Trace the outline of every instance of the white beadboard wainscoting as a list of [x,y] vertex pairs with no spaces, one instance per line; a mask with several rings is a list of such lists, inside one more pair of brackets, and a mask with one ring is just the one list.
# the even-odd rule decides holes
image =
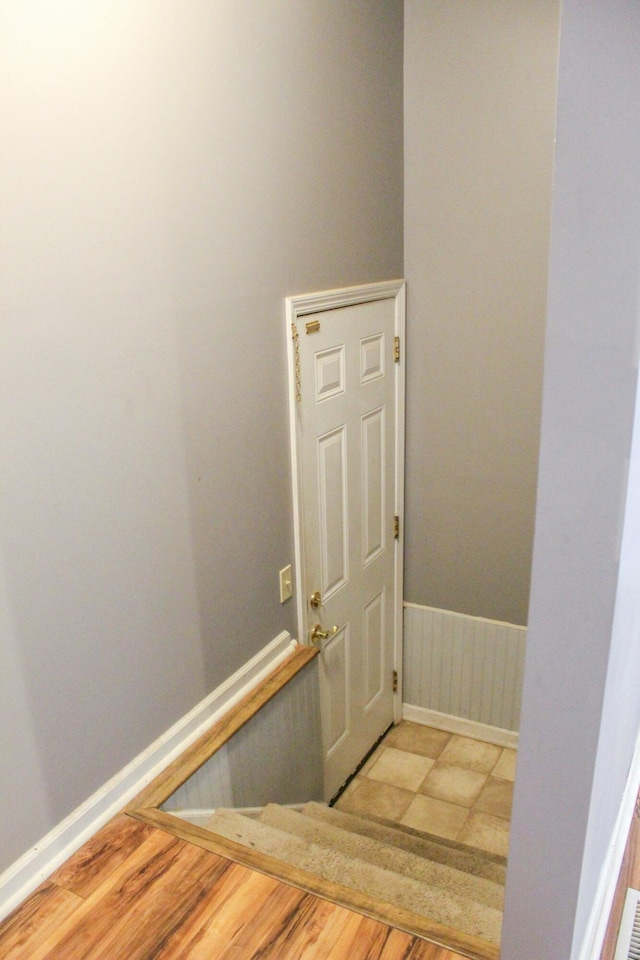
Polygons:
[[477,736],[508,746],[517,745],[527,630],[523,627],[405,602],[404,617],[404,656],[403,717],[471,736]]
[[284,687],[164,803],[162,809],[197,823],[207,819],[216,807],[257,808],[271,802],[292,806],[305,803],[308,799],[323,800],[323,777],[318,672],[318,662],[314,660]]

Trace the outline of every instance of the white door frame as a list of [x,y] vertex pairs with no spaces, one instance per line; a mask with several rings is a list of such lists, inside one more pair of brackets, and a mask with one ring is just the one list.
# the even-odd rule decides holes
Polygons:
[[297,402],[296,377],[296,346],[292,332],[294,323],[301,331],[302,325],[297,322],[309,314],[373,301],[393,298],[395,302],[395,335],[400,341],[400,359],[395,365],[395,470],[394,513],[400,517],[400,536],[394,543],[394,668],[397,672],[398,686],[394,698],[394,720],[398,723],[402,716],[403,566],[405,411],[405,280],[394,280],[288,297],[286,299],[286,310],[289,383],[289,402],[295,556],[295,586],[298,638],[300,643],[307,644],[309,633],[306,597],[304,593],[305,575],[303,541],[300,447],[300,442],[296,409]]

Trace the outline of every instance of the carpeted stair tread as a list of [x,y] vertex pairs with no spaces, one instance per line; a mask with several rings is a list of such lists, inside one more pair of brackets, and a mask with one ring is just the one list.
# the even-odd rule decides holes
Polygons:
[[[476,855],[481,859],[504,866],[506,875],[507,857],[458,841],[447,838],[376,815],[372,813],[368,813],[361,818],[398,830],[411,836],[435,842],[442,846]],[[355,811],[354,815],[359,816]],[[351,812],[347,810],[342,812]],[[331,809],[339,809],[335,807]]]
[[208,829],[231,840],[315,874],[331,882],[360,891],[383,902],[390,903],[494,945],[499,945],[502,915],[498,910],[407,877],[336,850],[307,841],[257,820],[248,819],[230,810],[218,809],[208,822]]
[[506,876],[507,857],[455,840],[450,839],[413,827],[373,814],[367,814],[367,818],[382,825],[396,829],[415,837],[437,842],[443,846],[473,854],[486,861],[501,865],[505,868]]
[[263,810],[259,819],[263,822],[313,843],[332,848],[417,881],[445,889],[457,895],[502,911],[504,901],[504,888],[495,882],[474,876],[448,865],[435,862],[377,839],[354,833],[325,820],[315,819],[276,804],[269,804]]
[[468,874],[495,882],[504,886],[506,875],[506,868],[502,862],[503,858],[497,858],[493,855],[455,842],[446,840],[378,818],[366,818],[329,807],[325,804],[312,801],[302,807],[302,813],[306,816],[333,824],[345,830],[375,839],[429,860],[453,867]]

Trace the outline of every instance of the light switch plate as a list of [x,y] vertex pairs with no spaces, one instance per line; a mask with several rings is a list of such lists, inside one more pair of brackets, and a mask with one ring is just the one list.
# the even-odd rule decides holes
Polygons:
[[291,597],[293,593],[292,574],[292,570],[291,565],[289,565],[279,571],[280,602],[283,603]]

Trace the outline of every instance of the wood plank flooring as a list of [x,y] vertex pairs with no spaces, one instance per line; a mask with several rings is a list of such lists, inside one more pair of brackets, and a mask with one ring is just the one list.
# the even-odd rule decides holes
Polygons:
[[123,814],[108,824],[0,925],[0,957],[6,960],[234,960],[463,960],[459,955],[245,867]]

